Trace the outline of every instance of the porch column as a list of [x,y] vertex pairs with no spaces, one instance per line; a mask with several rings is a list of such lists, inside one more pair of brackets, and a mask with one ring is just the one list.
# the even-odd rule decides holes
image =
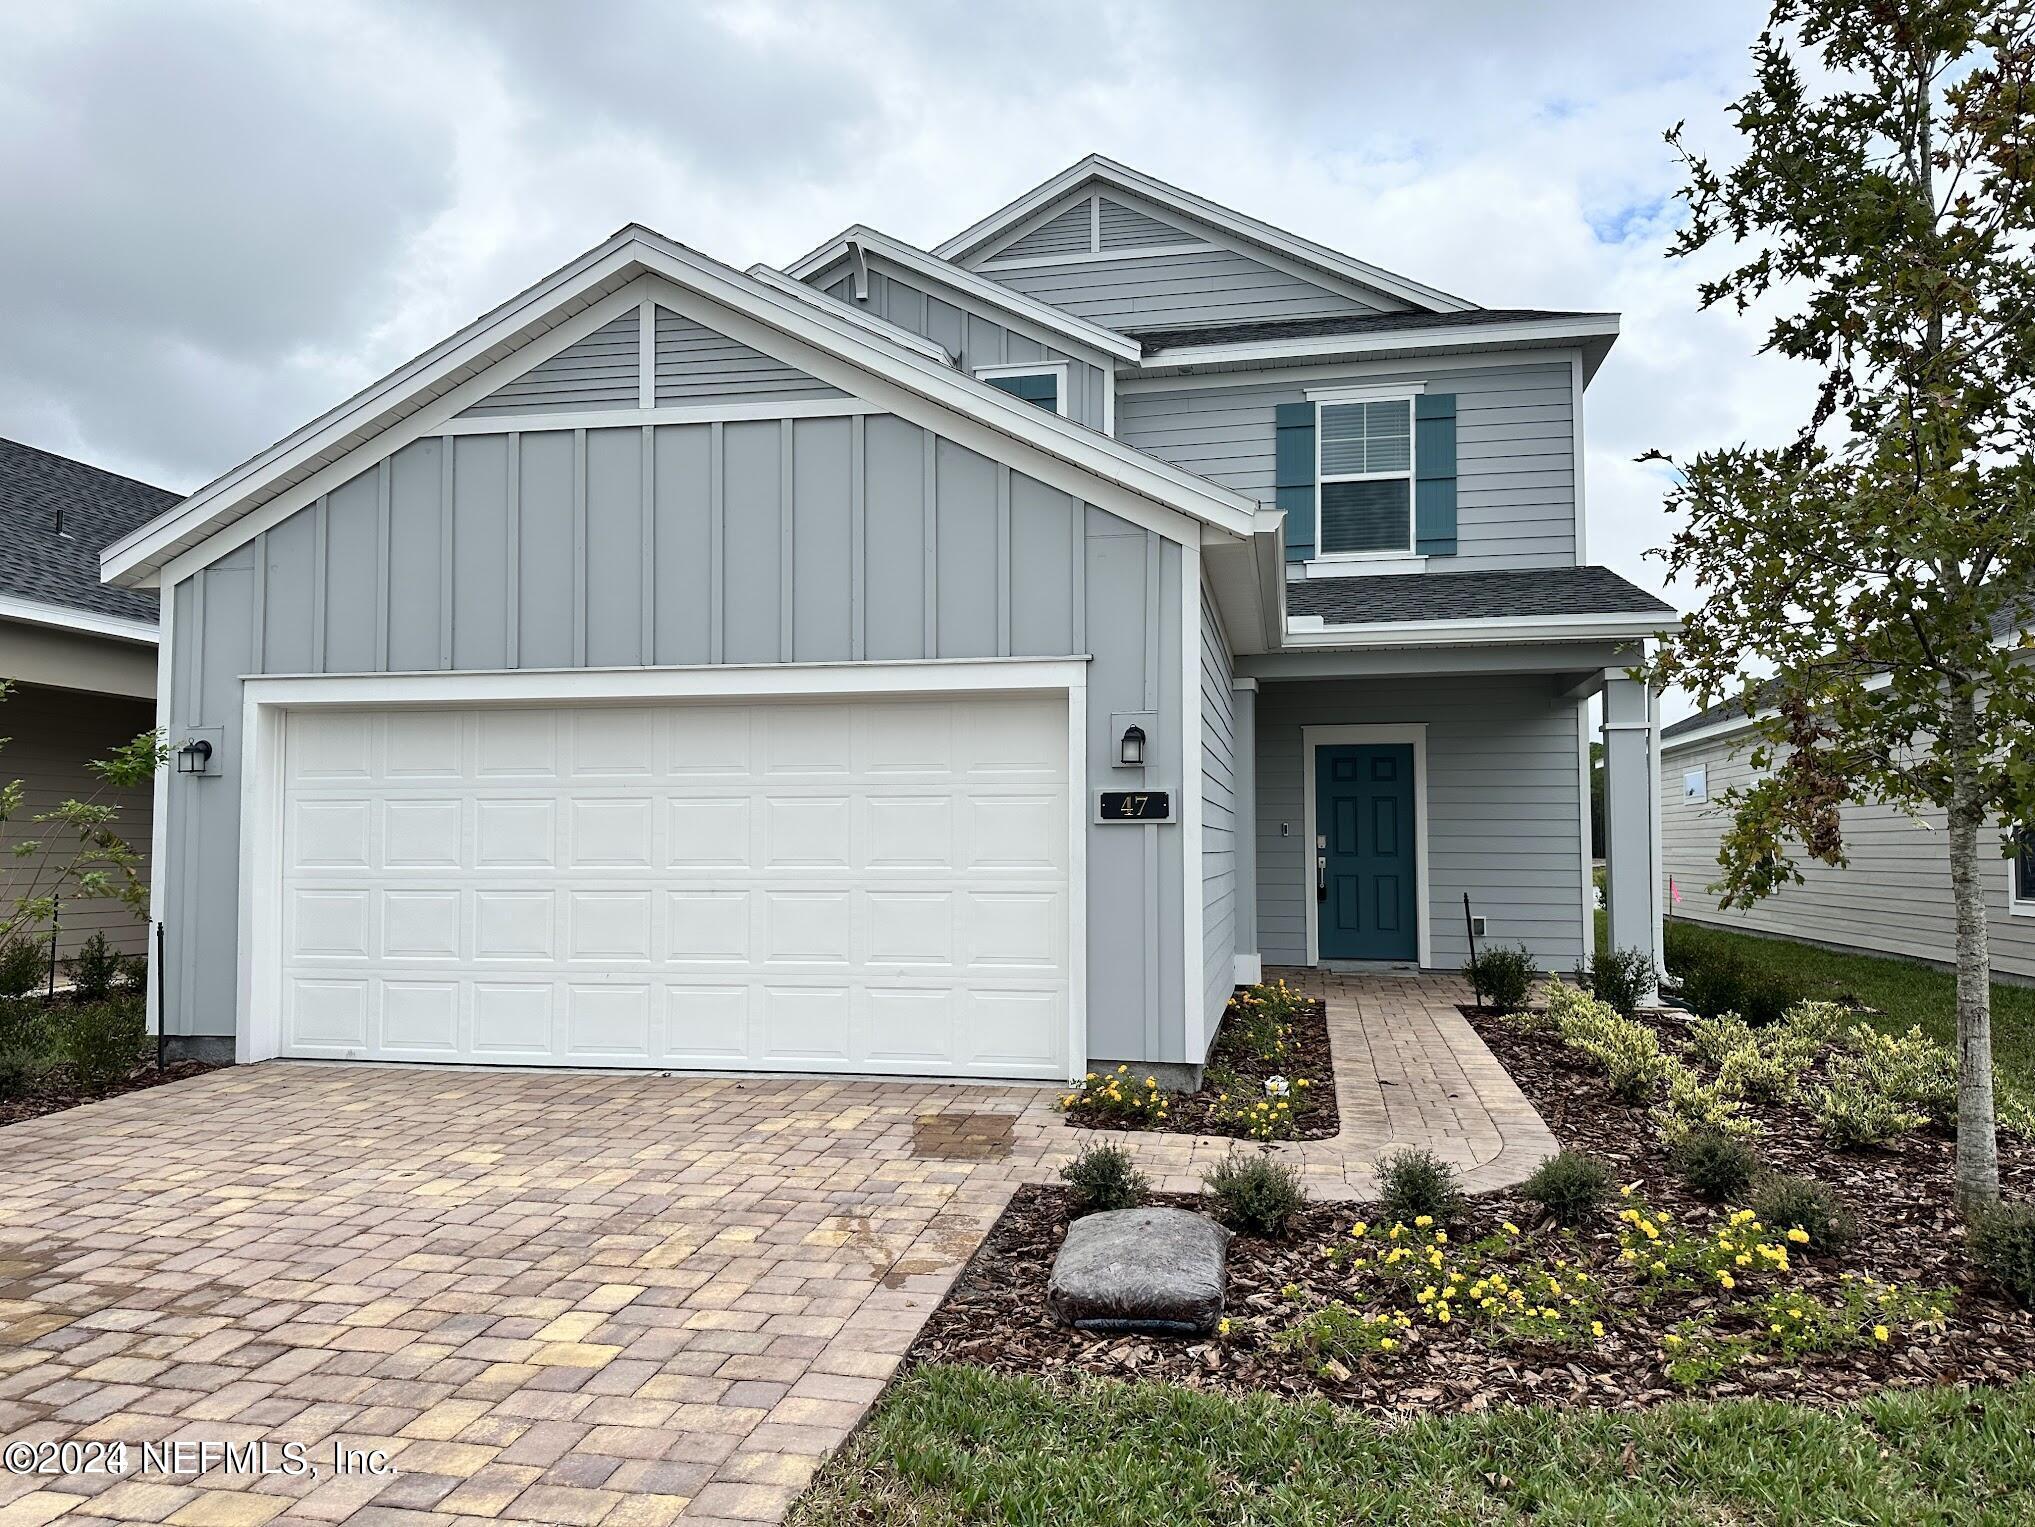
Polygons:
[[1650,952],[1657,970],[1663,965],[1658,829],[1659,777],[1657,700],[1645,684],[1616,671],[1604,676],[1602,732],[1605,761],[1605,840],[1608,947],[1613,950],[1637,948]]
[[1258,944],[1257,876],[1256,719],[1258,681],[1252,677],[1233,680],[1235,825],[1234,829],[1235,887],[1234,937],[1235,945],[1235,981],[1240,984],[1254,984],[1262,979],[1262,962]]

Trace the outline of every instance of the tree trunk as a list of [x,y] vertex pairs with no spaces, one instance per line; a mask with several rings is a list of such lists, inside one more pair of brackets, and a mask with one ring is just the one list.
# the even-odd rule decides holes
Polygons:
[[1986,816],[1975,771],[1967,761],[1977,731],[1974,702],[1968,693],[1953,697],[1950,732],[1953,739],[1948,831],[1955,917],[1957,1042],[1959,1059],[1955,1169],[1958,1200],[1967,1209],[1997,1202],[1999,1189],[1990,1015],[1990,970],[1987,919],[1978,844]]

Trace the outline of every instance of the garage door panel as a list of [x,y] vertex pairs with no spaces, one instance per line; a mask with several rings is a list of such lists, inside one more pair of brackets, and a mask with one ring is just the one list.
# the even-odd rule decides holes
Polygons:
[[794,702],[453,711],[424,717],[366,712],[289,718],[283,925],[284,1053],[565,1065],[773,1068],[1054,1077],[1066,1072],[1069,822],[1064,701],[967,697],[861,703]]

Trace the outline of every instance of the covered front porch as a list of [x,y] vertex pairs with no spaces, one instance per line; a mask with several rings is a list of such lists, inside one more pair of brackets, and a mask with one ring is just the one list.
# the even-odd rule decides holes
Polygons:
[[1656,709],[1646,687],[1626,674],[1640,653],[1631,642],[1569,640],[1311,648],[1290,641],[1286,650],[1238,659],[1235,702],[1238,755],[1249,762],[1249,779],[1239,781],[1237,979],[1252,980],[1266,967],[1460,969],[1476,944],[1524,944],[1545,970],[1566,972],[1593,953],[1595,907],[1591,803],[1592,741],[1603,743],[1604,849],[1610,945],[1661,954]]

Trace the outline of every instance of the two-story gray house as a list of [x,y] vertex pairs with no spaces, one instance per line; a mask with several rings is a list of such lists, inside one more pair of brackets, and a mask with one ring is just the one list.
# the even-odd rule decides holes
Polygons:
[[1618,332],[1615,315],[1484,308],[1092,157],[927,252],[856,226],[784,269],[736,269],[633,225],[112,546],[106,578],[164,592],[161,717],[178,752],[155,816],[167,1031],[180,1047],[264,1056],[1063,1079],[1096,1059],[1190,1071],[1202,1061],[1233,985],[1271,964],[1460,965],[1469,919],[1563,968],[1591,947],[1587,702],[1603,695],[1609,748],[1611,937],[1622,947],[1658,945],[1655,713],[1624,667],[1671,610],[1589,559],[1581,466],[1584,395]]

